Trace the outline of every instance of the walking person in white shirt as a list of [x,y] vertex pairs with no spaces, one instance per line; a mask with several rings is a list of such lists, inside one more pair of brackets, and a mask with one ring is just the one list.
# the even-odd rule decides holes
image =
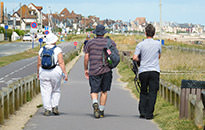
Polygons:
[[[37,69],[37,75],[40,81],[40,86],[43,104],[43,106],[45,110],[44,114],[45,116],[49,116],[51,114],[51,110],[55,115],[59,115],[59,113],[58,109],[61,92],[60,88],[61,84],[62,74],[64,74],[64,77],[67,82],[68,79],[67,74],[65,69],[65,65],[64,62],[61,48],[57,47],[56,44],[58,37],[52,33],[51,33],[46,36],[46,43],[45,47],[41,48],[39,52],[38,58]],[[45,67],[45,61],[43,61],[44,51],[49,51],[49,49],[53,49],[53,59],[54,65],[51,67]]]
[[139,106],[140,118],[145,118],[149,120],[154,118],[153,114],[157,96],[157,92],[159,88],[160,69],[159,64],[159,59],[161,55],[161,45],[159,41],[153,40],[153,36],[155,35],[155,29],[152,24],[147,24],[149,25],[145,28],[145,32],[147,39],[146,39],[138,44],[136,47],[134,57],[133,55],[133,60],[138,61],[140,61],[139,74],[139,79],[141,83],[141,88]]

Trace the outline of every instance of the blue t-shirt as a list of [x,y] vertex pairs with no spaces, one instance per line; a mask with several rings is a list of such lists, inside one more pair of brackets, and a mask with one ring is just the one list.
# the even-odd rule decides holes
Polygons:
[[161,54],[161,46],[160,42],[152,39],[147,39],[139,43],[136,47],[135,51],[135,55],[140,55],[141,57],[140,65],[139,70],[139,74],[143,72],[150,71],[155,71],[160,72],[159,61],[159,54]]

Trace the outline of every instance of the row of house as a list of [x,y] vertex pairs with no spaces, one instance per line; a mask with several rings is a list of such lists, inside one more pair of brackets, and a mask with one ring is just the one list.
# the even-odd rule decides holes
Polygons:
[[[47,14],[43,13],[43,7],[41,6],[36,6],[35,4],[31,3],[27,5],[22,6],[12,14],[7,14],[6,7],[4,10],[4,6],[2,1],[1,4],[1,10],[0,23],[3,23],[8,25],[10,29],[14,29],[29,30],[31,29],[31,26],[30,26],[32,22],[36,22],[38,25],[38,30],[43,31],[45,26],[49,26],[50,28],[55,29],[61,28],[63,33],[73,32],[73,31],[77,32],[84,31],[87,29],[94,29],[97,24],[102,24],[111,32],[133,32],[131,31],[143,32],[145,31],[145,27],[148,23],[152,23],[156,28],[156,32],[160,32],[160,24],[156,22],[147,22],[145,17],[137,17],[134,21],[124,22],[121,20],[112,20],[110,19],[100,20],[100,18],[95,16],[91,16],[85,17],[80,14],[77,14],[73,11],[70,12],[67,8],[65,8],[59,13],[51,13]],[[163,22],[162,30],[163,32],[174,33],[184,32],[191,33],[201,33],[205,32],[205,26],[200,25],[186,24],[180,24],[168,22],[164,23]]]

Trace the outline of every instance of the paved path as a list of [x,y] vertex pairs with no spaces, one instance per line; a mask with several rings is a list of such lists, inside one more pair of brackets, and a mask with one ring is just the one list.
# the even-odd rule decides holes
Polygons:
[[[2,67],[0,67],[0,91],[2,87],[5,87],[9,84],[19,79],[21,79],[26,76],[31,75],[37,72],[37,57],[38,56],[34,57],[17,61],[10,64],[6,66]],[[64,55],[70,51],[74,50],[74,46],[72,42],[65,42],[58,45],[62,50]],[[7,43],[6,45],[8,45]]]
[[90,97],[89,94],[89,86],[88,81],[84,78],[83,65],[83,56],[79,60],[71,70],[69,76],[69,81],[62,84],[62,96],[59,108],[60,112],[60,116],[54,116],[54,115],[47,117],[43,116],[43,108],[40,108],[38,111],[25,126],[24,130],[157,130],[159,129],[156,124],[149,120],[144,120],[139,118],[139,114],[137,108],[138,108],[137,101],[131,96],[130,92],[124,89],[122,85],[123,84],[116,80],[120,77],[116,73],[114,70],[114,79],[112,85],[112,89],[108,96],[108,100],[105,111],[105,118],[96,119],[93,117]]

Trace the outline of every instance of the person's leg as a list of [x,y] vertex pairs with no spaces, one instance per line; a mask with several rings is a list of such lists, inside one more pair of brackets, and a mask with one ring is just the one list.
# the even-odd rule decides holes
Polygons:
[[51,100],[51,95],[52,89],[51,84],[49,80],[42,80],[41,78],[40,82],[40,86],[42,98],[43,104],[45,111],[44,115],[48,115],[46,116],[50,115],[51,109],[52,111]]
[[98,76],[89,76],[89,83],[91,88],[91,92],[92,106],[94,110],[94,116],[95,118],[99,118],[100,116],[99,109],[98,98],[98,94],[100,91],[101,76],[100,75]]
[[103,77],[101,85],[101,90],[100,101],[100,105],[99,110],[100,108],[101,117],[104,117],[104,111],[107,99],[107,91],[110,91],[111,87],[112,79],[112,71],[108,72],[104,74],[103,73]]
[[102,90],[100,97],[100,104],[101,106],[105,106],[106,105],[107,97],[107,92],[103,92]]
[[52,76],[53,74],[52,79],[52,83],[51,81],[52,85],[52,91],[51,100],[52,106],[52,110],[55,115],[59,115],[59,113],[58,109],[61,93],[61,88],[60,90],[61,82],[61,75],[58,73],[53,73]]
[[147,93],[148,81],[148,73],[146,72],[142,72],[144,73],[139,74],[139,79],[141,84],[140,93],[139,109],[140,114],[140,118],[145,118],[146,114],[147,101],[148,91]]
[[93,104],[96,103],[98,103],[98,93],[91,93],[90,96],[91,94],[91,99]]
[[148,99],[147,112],[146,117],[147,119],[151,119],[153,118],[153,114],[156,101],[157,96],[157,92],[159,88],[159,73],[157,72],[150,72],[149,89]]

